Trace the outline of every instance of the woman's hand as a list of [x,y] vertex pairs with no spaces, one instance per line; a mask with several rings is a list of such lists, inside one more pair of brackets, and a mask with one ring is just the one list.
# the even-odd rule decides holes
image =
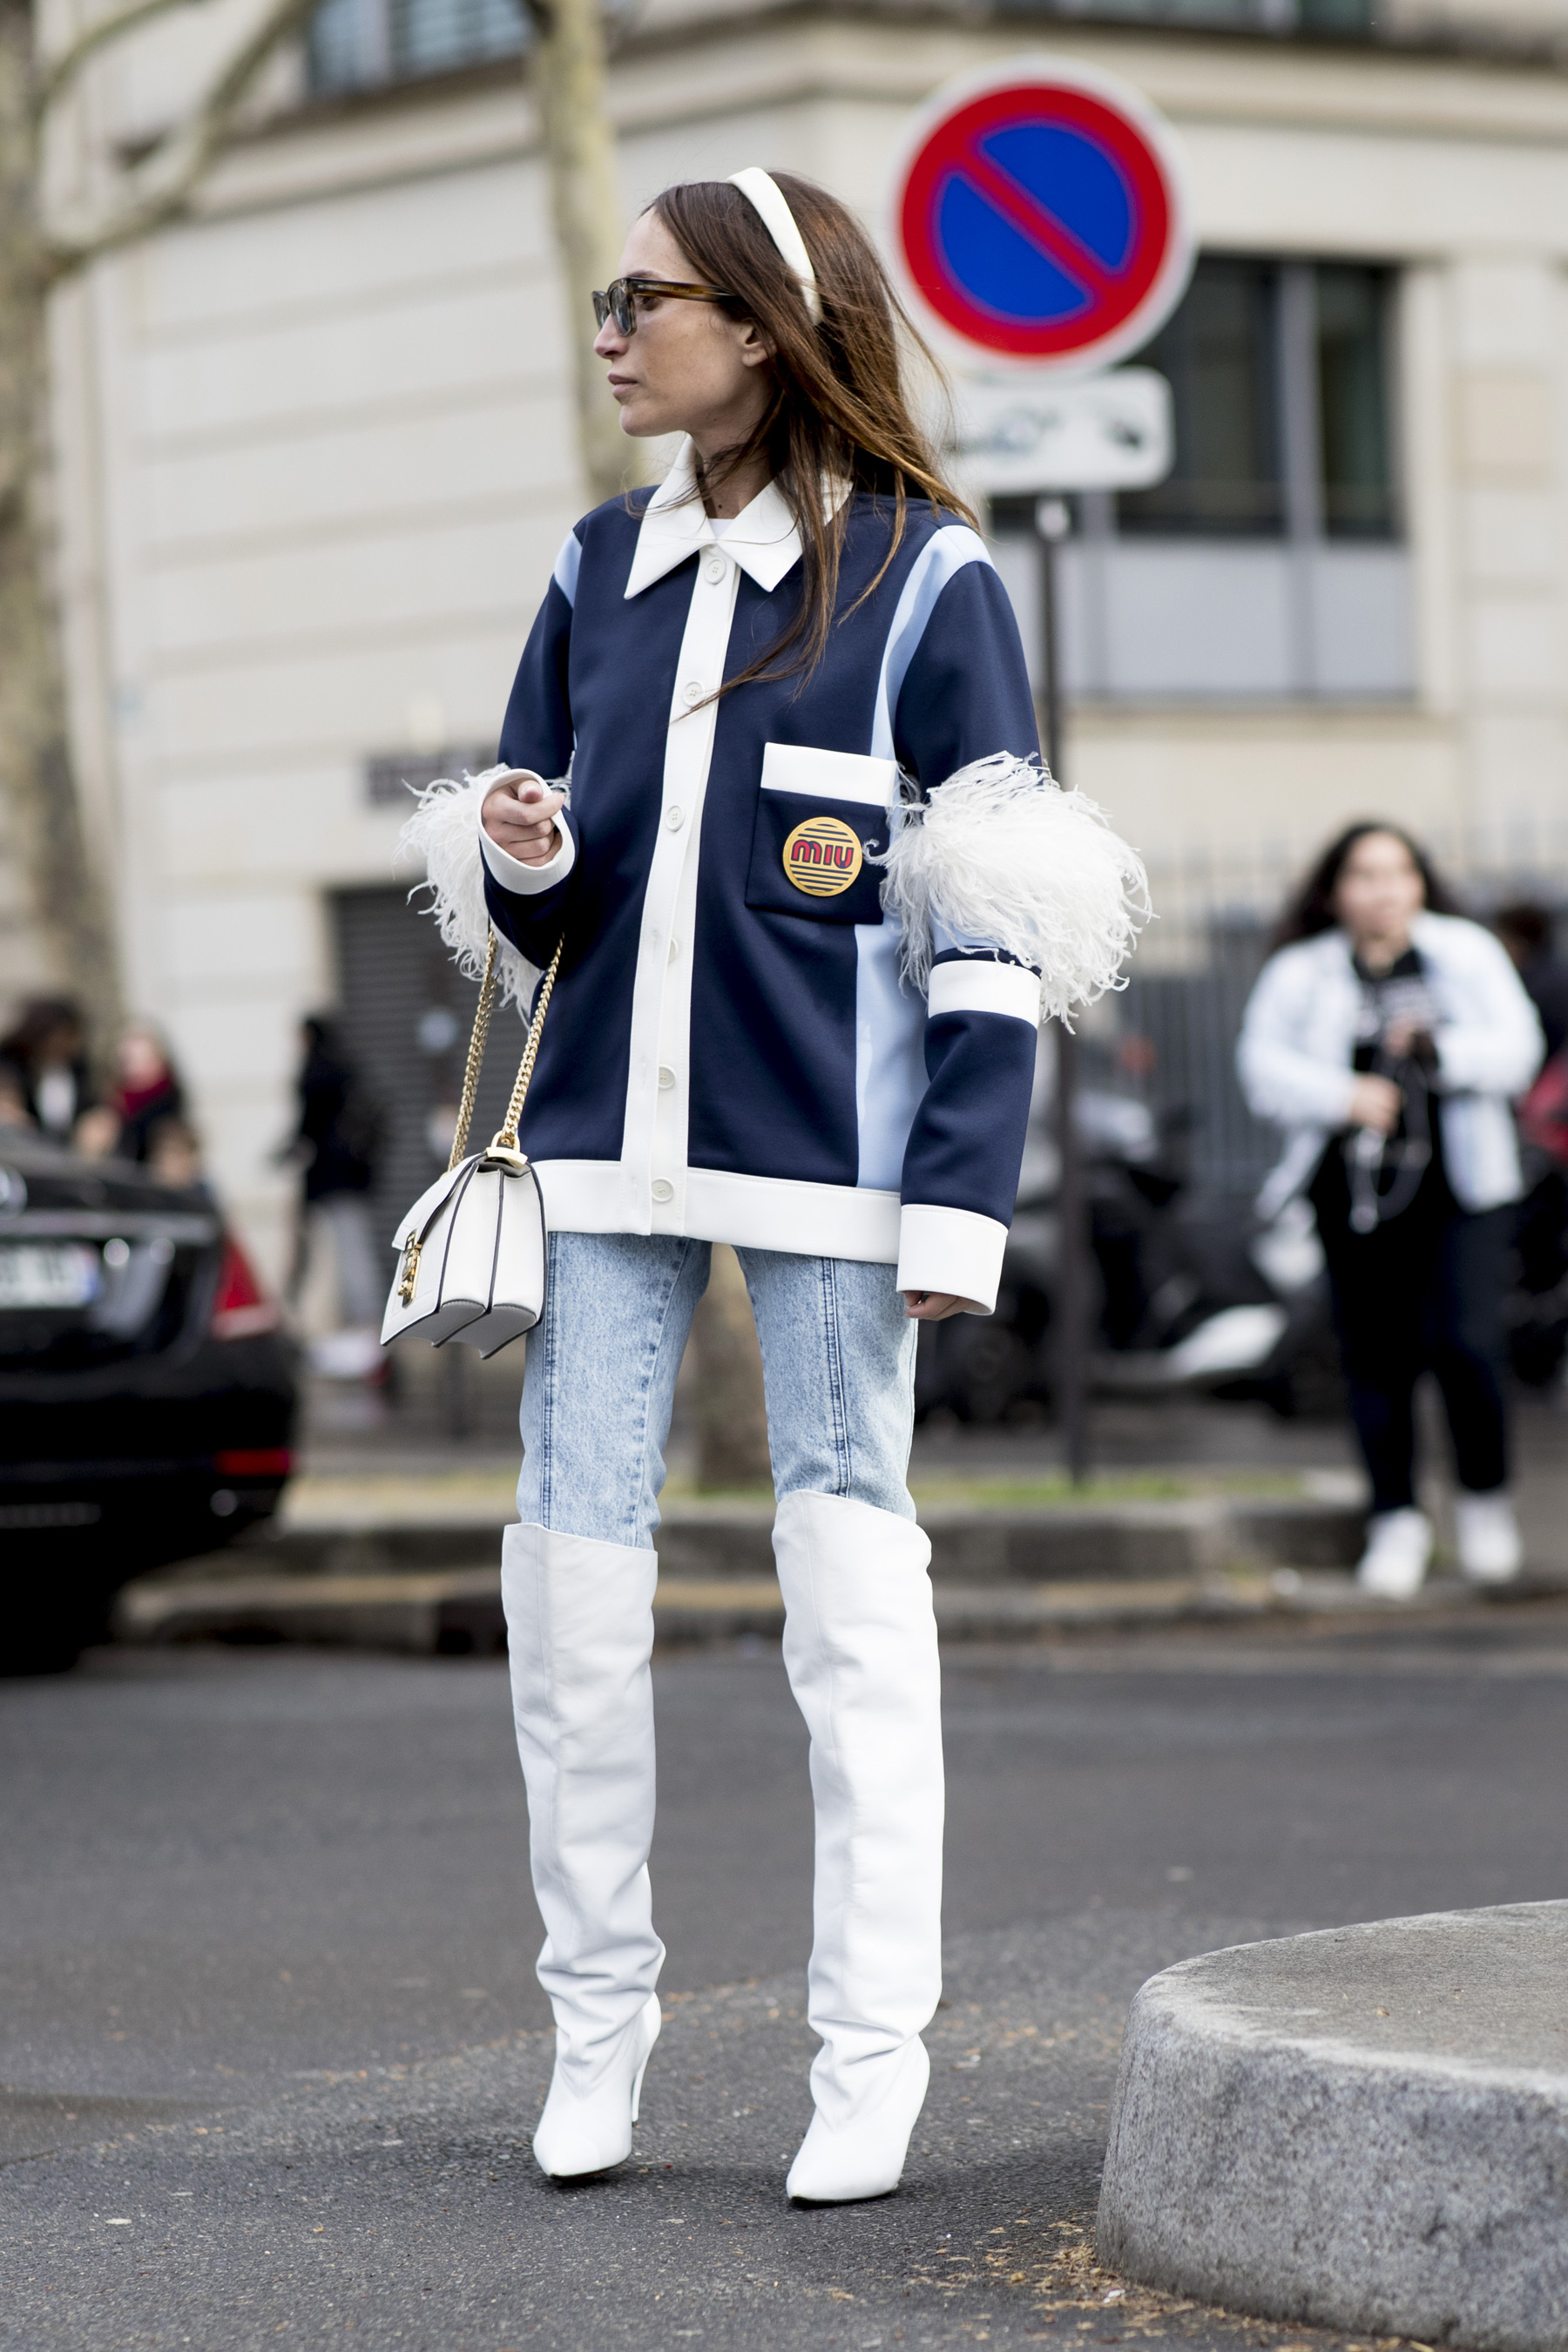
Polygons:
[[906,1318],[936,1323],[965,1311],[979,1311],[977,1303],[952,1294],[907,1289],[903,1294],[906,1301]]
[[1371,1129],[1386,1136],[1392,1131],[1400,1115],[1403,1099],[1399,1087],[1388,1079],[1368,1075],[1356,1077],[1352,1085],[1347,1124]]
[[533,772],[519,771],[496,784],[487,794],[481,808],[481,827],[499,846],[523,865],[541,866],[549,862],[560,847],[560,837],[553,822],[556,812],[564,805],[565,795],[548,789]]

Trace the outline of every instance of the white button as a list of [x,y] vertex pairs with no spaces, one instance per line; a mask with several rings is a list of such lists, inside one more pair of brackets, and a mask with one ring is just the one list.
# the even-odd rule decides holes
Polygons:
[[672,1089],[676,1082],[674,1070],[667,1066],[660,1066],[658,1075],[658,1087],[662,1090]]
[[679,939],[672,938],[669,943],[668,961],[672,963],[679,959],[681,951],[681,944]]
[[693,679],[686,681],[681,689],[684,700],[689,705],[695,705],[703,699],[705,689],[700,681]]
[[674,1187],[667,1179],[655,1180],[651,1186],[652,1198],[658,1202],[666,1203],[672,1200],[674,1192]]
[[704,562],[704,575],[709,583],[719,584],[724,581],[727,567],[722,557],[712,553]]
[[679,806],[671,806],[666,813],[665,822],[667,828],[673,832],[679,830],[684,822],[683,812]]

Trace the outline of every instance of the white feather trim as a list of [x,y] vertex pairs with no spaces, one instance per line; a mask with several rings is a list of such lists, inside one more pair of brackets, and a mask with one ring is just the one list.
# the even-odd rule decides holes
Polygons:
[[905,803],[887,852],[878,860],[885,866],[884,908],[904,926],[903,969],[912,986],[926,992],[935,926],[963,940],[985,943],[1041,971],[1042,1019],[1067,1014],[1126,982],[1121,970],[1151,911],[1145,872],[1137,854],[1110,831],[1104,811],[1080,793],[1059,789],[1037,761],[1000,752],[967,765],[935,789],[925,803]]
[[[479,812],[485,796],[500,778],[516,772],[503,763],[458,781],[437,779],[417,793],[415,809],[400,833],[398,851],[424,860],[426,881],[415,887],[432,893],[426,911],[435,919],[442,943],[451,950],[463,975],[477,982],[482,975],[492,927],[484,892],[484,867],[479,841]],[[540,977],[540,971],[498,932],[497,982],[502,1001],[512,1001],[525,1018]]]

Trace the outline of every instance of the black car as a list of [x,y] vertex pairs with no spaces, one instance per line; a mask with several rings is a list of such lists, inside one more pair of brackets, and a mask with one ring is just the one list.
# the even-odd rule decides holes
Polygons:
[[0,1125],[0,1667],[14,1672],[65,1665],[102,1630],[114,1592],[142,1569],[218,1548],[275,1510],[289,1471],[296,1402],[295,1360],[276,1304],[267,1297],[204,1187],[175,1189],[117,1160],[88,1160],[51,1145],[32,1129]]

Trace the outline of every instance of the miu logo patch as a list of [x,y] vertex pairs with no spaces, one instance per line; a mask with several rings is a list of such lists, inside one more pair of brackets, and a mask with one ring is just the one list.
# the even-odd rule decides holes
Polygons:
[[824,814],[806,819],[790,833],[784,846],[782,863],[790,884],[807,895],[818,897],[837,896],[851,887],[860,873],[863,862],[862,843],[853,828],[839,819]]

